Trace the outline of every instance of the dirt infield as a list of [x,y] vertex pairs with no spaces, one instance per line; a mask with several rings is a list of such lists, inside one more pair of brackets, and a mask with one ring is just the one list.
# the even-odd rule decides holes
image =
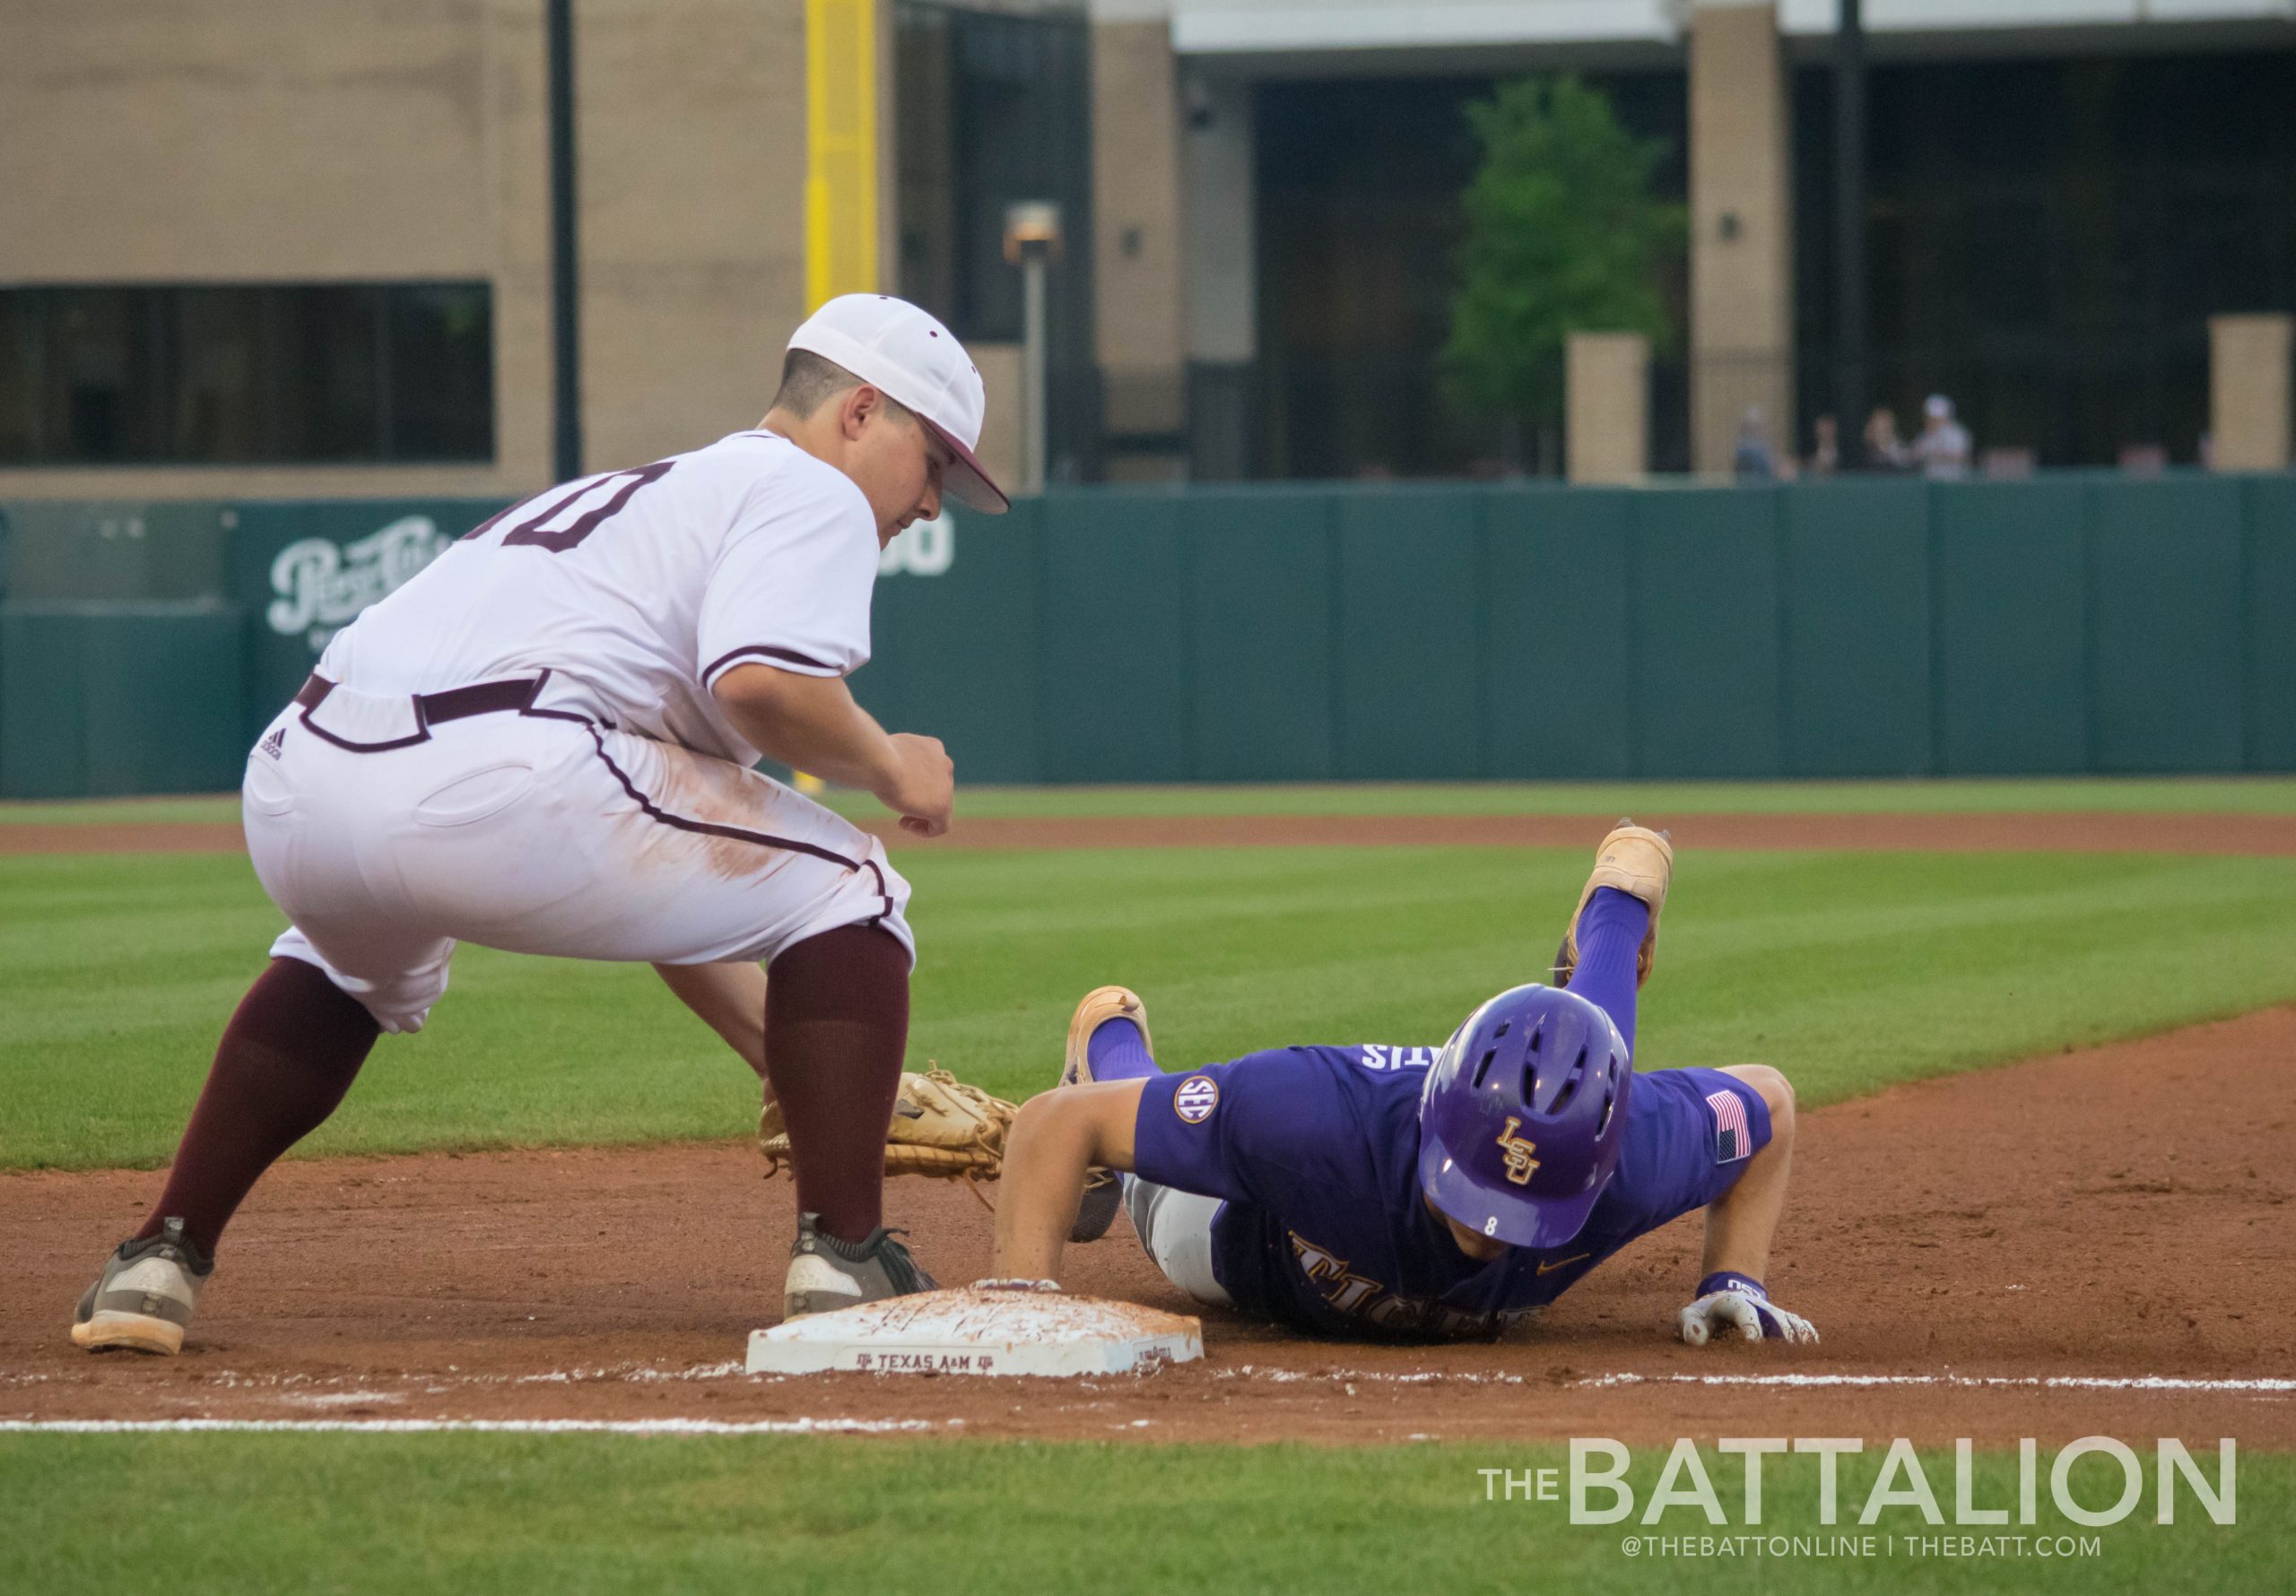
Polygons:
[[[158,1184],[151,1173],[0,1175],[0,1224],[12,1267],[0,1306],[0,1420],[512,1418],[909,1421],[942,1434],[1261,1441],[1612,1436],[1645,1443],[1683,1434],[1909,1436],[1922,1441],[2171,1435],[2296,1447],[2296,1231],[2289,1205],[2296,1188],[2296,1009],[2282,1009],[2156,1038],[1907,1088],[1807,1115],[1772,1287],[1823,1331],[1822,1346],[1682,1348],[1665,1334],[1696,1269],[1694,1221],[1645,1239],[1506,1342],[1415,1350],[1307,1342],[1207,1314],[1207,1361],[1148,1377],[1039,1383],[866,1375],[760,1379],[737,1373],[746,1331],[773,1319],[791,1226],[789,1186],[763,1181],[754,1151],[736,1144],[293,1162],[265,1182],[233,1232],[187,1354],[173,1361],[76,1353],[65,1335],[72,1304],[107,1246],[133,1225]],[[987,1267],[991,1219],[963,1189],[910,1180],[891,1187],[891,1221],[913,1226],[921,1258],[947,1281],[971,1279]],[[1105,1243],[1070,1252],[1071,1288],[1185,1309],[1119,1224]]]
[[[2296,856],[2296,816],[2263,814],[2003,813],[1780,815],[1759,814],[1644,814],[1642,824],[1670,827],[1678,841],[1717,850],[1815,850],[2012,851]],[[924,843],[884,821],[866,826],[891,847],[926,850],[1070,849],[1170,846],[1440,846],[1583,848],[1618,819],[1606,813],[1574,816],[1194,816],[1162,818],[961,819],[945,838]],[[240,828],[231,823],[0,824],[0,855],[140,852],[230,853],[244,848]]]

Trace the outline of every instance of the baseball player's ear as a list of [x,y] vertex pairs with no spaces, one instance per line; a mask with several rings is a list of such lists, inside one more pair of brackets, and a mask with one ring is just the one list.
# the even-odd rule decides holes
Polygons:
[[857,436],[867,421],[883,410],[886,401],[882,392],[874,386],[864,385],[851,391],[845,402],[843,415],[846,431],[848,438]]

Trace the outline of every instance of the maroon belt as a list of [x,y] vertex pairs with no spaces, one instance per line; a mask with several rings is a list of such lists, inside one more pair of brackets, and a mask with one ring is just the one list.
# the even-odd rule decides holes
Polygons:
[[[544,678],[537,676],[530,678],[504,679],[434,692],[411,695],[420,725],[426,727],[489,714],[530,709],[538,694]],[[292,701],[307,711],[316,708],[338,685],[315,673],[309,677]]]

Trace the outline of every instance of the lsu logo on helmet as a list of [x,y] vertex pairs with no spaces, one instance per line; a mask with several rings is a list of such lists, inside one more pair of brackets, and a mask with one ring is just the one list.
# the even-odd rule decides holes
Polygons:
[[1540,1164],[1535,1156],[1535,1143],[1516,1134],[1521,1123],[1519,1116],[1507,1117],[1504,1128],[1495,1141],[1504,1155],[1506,1178],[1515,1184],[1526,1184]]

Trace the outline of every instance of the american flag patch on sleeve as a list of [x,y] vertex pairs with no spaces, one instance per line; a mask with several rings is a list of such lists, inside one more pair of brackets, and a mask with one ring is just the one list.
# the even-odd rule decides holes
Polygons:
[[1725,1088],[1709,1094],[1705,1100],[1716,1121],[1716,1161],[1724,1164],[1747,1158],[1752,1149],[1744,1101],[1734,1091]]

